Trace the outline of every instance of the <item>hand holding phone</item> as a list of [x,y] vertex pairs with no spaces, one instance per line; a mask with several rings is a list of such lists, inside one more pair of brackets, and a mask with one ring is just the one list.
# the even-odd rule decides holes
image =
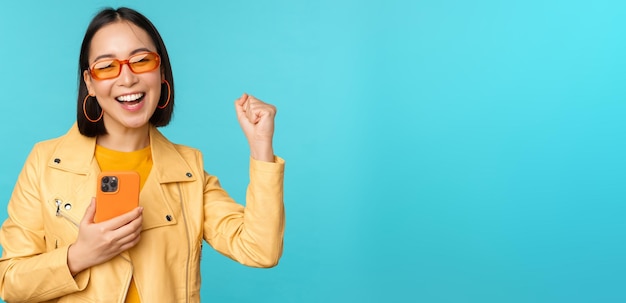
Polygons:
[[140,178],[138,173],[134,171],[107,171],[99,173],[98,180],[98,184],[96,198],[96,209],[94,222],[102,222],[110,219],[132,210],[139,206]]

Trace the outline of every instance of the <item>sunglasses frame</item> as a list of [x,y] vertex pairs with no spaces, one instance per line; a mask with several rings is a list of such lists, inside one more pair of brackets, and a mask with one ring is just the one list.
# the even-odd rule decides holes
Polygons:
[[[125,60],[120,60],[116,58],[110,59],[105,59],[99,60],[90,65],[88,70],[93,79],[100,80],[107,80],[117,78],[121,73],[123,65],[128,65],[129,69],[135,74],[147,73],[155,70],[160,67],[161,62],[159,54],[155,52],[143,52],[132,55]],[[146,54],[151,54],[155,56],[157,63],[153,69],[148,70],[140,72],[136,72],[133,68],[132,64],[130,61],[131,58]],[[110,77],[102,78],[97,76],[94,70],[95,65],[104,61],[113,61],[119,63],[119,68],[118,73],[114,77]]]

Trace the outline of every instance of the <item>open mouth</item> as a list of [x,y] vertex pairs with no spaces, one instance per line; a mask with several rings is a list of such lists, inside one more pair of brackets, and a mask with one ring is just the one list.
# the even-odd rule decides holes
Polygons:
[[135,94],[130,94],[121,96],[114,98],[119,102],[125,104],[131,105],[136,104],[140,102],[144,99],[145,95],[145,93],[133,93]]

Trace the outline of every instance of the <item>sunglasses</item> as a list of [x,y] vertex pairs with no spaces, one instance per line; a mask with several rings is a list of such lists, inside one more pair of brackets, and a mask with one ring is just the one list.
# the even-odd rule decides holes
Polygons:
[[126,63],[132,72],[136,74],[144,73],[152,71],[156,69],[160,66],[160,58],[158,54],[153,52],[144,52],[133,55],[126,60],[110,59],[106,59],[100,60],[92,64],[89,70],[92,77],[97,80],[103,80],[116,78],[121,74],[122,66]]

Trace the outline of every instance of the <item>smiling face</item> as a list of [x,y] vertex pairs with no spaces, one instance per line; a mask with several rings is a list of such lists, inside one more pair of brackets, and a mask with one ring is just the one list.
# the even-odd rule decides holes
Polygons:
[[[92,77],[88,70],[84,71],[83,77],[90,95],[95,96],[100,106],[104,112],[103,119],[106,128],[109,134],[124,132],[140,129],[148,129],[149,121],[155,110],[159,101],[163,76],[160,67],[148,72],[135,74],[130,68],[128,64],[123,64],[119,76],[111,79],[99,80]],[[92,38],[89,54],[89,66],[99,61],[109,59],[127,60],[131,56],[148,52],[156,52],[156,47],[148,34],[142,29],[130,22],[120,21],[105,26],[98,30]]]

